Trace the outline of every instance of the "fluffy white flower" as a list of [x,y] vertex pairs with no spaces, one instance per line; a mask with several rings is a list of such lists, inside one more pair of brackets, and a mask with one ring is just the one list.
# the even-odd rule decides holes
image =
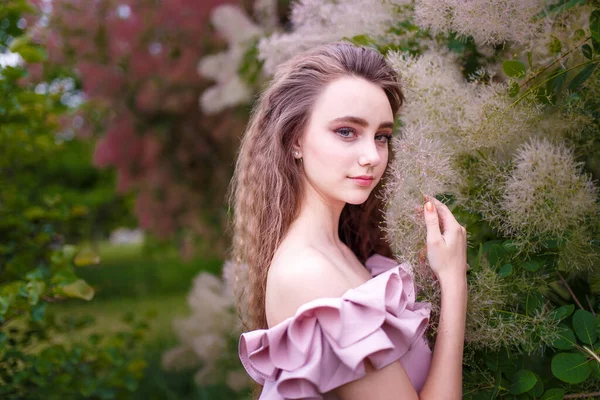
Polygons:
[[403,260],[409,261],[413,266],[419,263],[426,235],[426,231],[422,214],[416,212],[421,209],[423,202],[423,195],[435,195],[449,191],[459,177],[452,166],[452,153],[446,145],[438,138],[431,136],[431,130],[428,125],[412,124],[403,129],[401,138],[395,138],[393,142],[394,152],[394,159],[389,168],[390,179],[385,188],[384,195],[388,205],[386,211],[386,231],[390,241]]
[[501,83],[482,84],[476,81],[468,83],[462,75],[454,56],[439,50],[431,50],[418,57],[402,52],[388,52],[388,60],[402,76],[406,101],[401,118],[408,125],[427,121],[431,129],[430,136],[436,136],[445,142],[445,146],[456,151],[472,151],[482,148],[492,148],[517,144],[530,135],[533,123],[538,119],[540,112],[539,106],[526,99],[515,106],[510,106],[515,100],[509,96],[507,84]]
[[291,14],[292,32],[288,33],[277,33],[262,39],[259,44],[259,58],[264,61],[263,69],[268,74],[273,74],[276,66],[300,52],[319,45],[363,34],[367,34],[374,37],[382,37],[393,23],[399,20],[398,6],[408,5],[413,2],[406,0],[397,0],[393,1],[381,0],[368,1],[360,0],[347,0],[343,1],[325,0],[298,0],[293,6]]
[[598,210],[595,202],[597,194],[596,187],[589,177],[581,174],[582,164],[575,161],[572,151],[561,144],[553,144],[546,140],[533,139],[522,145],[515,155],[515,167],[506,182],[501,207],[506,214],[502,226],[506,234],[517,236],[516,242],[522,246],[530,246],[535,249],[539,240],[563,238],[569,230],[585,224],[585,218]]
[[254,14],[256,18],[260,23],[260,25],[270,31],[276,29],[278,25],[278,0],[255,0],[254,5]]
[[196,367],[200,364],[201,360],[195,352],[191,351],[189,347],[184,345],[180,345],[163,353],[161,359],[163,368],[167,370],[183,370],[191,368]]
[[[224,280],[206,272],[201,272],[194,280],[192,289],[188,296],[188,303],[192,311],[191,315],[185,318],[175,318],[172,323],[174,332],[180,341],[180,345],[164,353],[162,357],[163,366],[168,369],[174,369],[190,367],[202,363],[203,367],[195,376],[199,383],[211,383],[219,379],[223,379],[215,368],[222,357],[232,357],[227,352],[227,342],[233,333],[240,331],[239,319],[233,311],[234,305],[234,294],[230,287],[233,276],[234,263],[227,261],[224,267]],[[237,385],[234,389],[238,388],[241,383],[233,378],[232,382]]]
[[229,44],[228,50],[217,54],[206,56],[199,61],[197,69],[199,74],[204,77],[215,80],[217,84],[204,91],[200,98],[200,104],[203,111],[208,114],[214,114],[228,107],[250,101],[252,97],[252,91],[242,80],[237,73],[239,66],[246,51],[254,39],[265,33],[263,29],[257,25],[238,7],[231,5],[221,5],[215,9],[211,15],[211,20],[216,30],[225,37]]
[[200,356],[204,360],[210,360],[208,361],[216,360],[224,350],[226,345],[225,340],[225,336],[219,333],[215,334],[209,333],[202,335],[196,336],[192,341],[192,347],[195,353]]
[[544,19],[535,17],[544,10],[546,0],[499,0],[492,2],[488,0],[416,0],[415,7],[415,22],[422,27],[430,29],[434,33],[442,33],[455,32],[462,36],[472,36],[477,43],[484,44],[498,44],[508,41],[519,43],[525,43],[541,31]]
[[236,370],[228,371],[227,374],[226,381],[228,386],[235,391],[240,391],[246,388],[250,385],[249,375],[244,371]]

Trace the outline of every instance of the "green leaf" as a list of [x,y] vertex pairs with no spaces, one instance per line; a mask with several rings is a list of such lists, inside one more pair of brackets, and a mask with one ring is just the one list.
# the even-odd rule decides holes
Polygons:
[[571,349],[576,343],[576,338],[574,332],[570,328],[563,324],[560,324],[558,332],[559,338],[552,343],[551,342],[551,346],[558,349],[565,350]]
[[513,272],[513,268],[512,264],[504,264],[500,269],[498,273],[498,275],[502,277],[506,277],[510,276]]
[[598,315],[596,319],[596,332],[600,337],[600,315]]
[[541,294],[537,292],[532,291],[527,293],[526,304],[525,302],[526,315],[530,316],[535,315],[536,311],[540,310],[543,305],[543,298]]
[[515,252],[519,249],[518,248],[516,245],[514,240],[507,240],[503,242],[502,245],[508,252]]
[[532,389],[536,385],[537,379],[534,373],[528,370],[524,369],[514,374],[511,378],[510,382],[509,390],[511,394],[516,395],[522,394],[527,392]]
[[368,47],[373,46],[374,42],[372,38],[369,36],[365,34],[360,34],[362,35],[357,35],[350,38],[345,39],[349,41],[356,45]]
[[74,264],[79,267],[84,266],[99,264],[100,262],[100,258],[98,254],[91,249],[82,249],[77,255],[74,260]]
[[65,285],[61,287],[63,294],[69,297],[74,298],[78,298],[90,301],[94,296],[94,291],[92,287],[87,284],[83,279],[79,279],[69,284]]
[[503,62],[502,68],[506,75],[510,77],[519,78],[525,76],[526,72],[526,67],[521,61],[517,60],[508,60]]
[[562,49],[562,43],[559,39],[554,36],[552,36],[549,44],[548,45],[548,50],[553,53],[560,53]]
[[512,82],[510,85],[509,90],[508,92],[510,97],[515,97],[519,94],[520,90],[520,86],[519,85],[517,82]]
[[45,314],[47,303],[45,302],[40,302],[31,308],[31,317],[34,322],[38,322],[42,321]]
[[504,248],[501,245],[497,244],[492,244],[487,250],[487,257],[490,263],[490,265],[494,266],[498,264],[503,256],[505,252]]
[[597,39],[592,38],[592,47],[596,53],[600,53],[600,41],[596,40]]
[[7,66],[2,69],[0,69],[0,73],[6,78],[11,81],[15,81],[24,76],[27,75],[27,71],[24,68],[20,67]]
[[598,64],[594,63],[589,65],[588,65],[579,72],[571,81],[569,85],[569,90],[575,91],[591,76]]
[[576,353],[559,353],[553,357],[551,364],[551,369],[554,376],[564,382],[573,384],[580,383],[586,380],[592,372],[587,358],[580,354]]
[[576,334],[580,341],[587,344],[593,344],[597,340],[598,336],[596,328],[596,322],[594,316],[588,311],[582,309],[575,311],[573,318],[573,327]]
[[17,38],[16,38],[10,43],[9,50],[14,53],[18,52],[20,49],[29,46],[31,42],[31,37],[27,35],[23,35]]
[[584,44],[581,49],[584,56],[586,58],[591,60],[593,57],[593,52],[592,47],[588,44]]
[[600,10],[594,10],[591,14],[589,20],[589,25],[592,38],[597,41],[600,42]]
[[24,61],[31,63],[38,63],[44,61],[47,57],[46,51],[42,48],[34,46],[22,46],[16,53],[20,54]]
[[522,265],[523,268],[528,271],[534,272],[538,270],[541,266],[541,264],[539,261],[533,260],[528,260],[530,261],[525,261]]
[[530,51],[527,52],[528,65],[530,69],[533,69],[533,67],[532,52]]
[[592,374],[596,379],[600,380],[600,363],[596,362],[592,364]]
[[565,391],[562,389],[558,388],[554,388],[548,390],[542,395],[540,400],[561,400],[563,399],[565,395]]
[[576,30],[575,30],[573,34],[573,38],[576,42],[577,41],[585,37],[586,34],[584,29],[580,28]]
[[540,397],[544,392],[544,384],[541,378],[537,375],[536,374],[537,381],[534,387],[530,392],[535,398]]
[[43,293],[46,287],[45,282],[36,280],[27,283],[26,288],[28,295],[28,300],[29,304],[33,306],[38,303],[40,297]]
[[573,313],[574,309],[574,305],[573,304],[569,304],[569,305],[559,307],[553,310],[550,314],[551,318],[555,321],[560,321],[564,319]]

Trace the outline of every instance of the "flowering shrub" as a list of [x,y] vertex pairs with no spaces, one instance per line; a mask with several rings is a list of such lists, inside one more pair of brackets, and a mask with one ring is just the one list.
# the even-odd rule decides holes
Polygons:
[[181,369],[201,366],[195,376],[196,382],[201,385],[220,383],[225,383],[234,391],[243,393],[249,388],[250,380],[239,361],[237,353],[237,342],[242,329],[240,321],[235,312],[235,304],[233,274],[234,264],[229,261],[224,264],[222,280],[207,272],[202,272],[195,278],[192,289],[188,296],[188,303],[193,313],[188,318],[176,318],[173,322],[173,329],[180,341],[180,345],[164,353],[162,359],[164,369]]
[[563,398],[568,392],[573,399],[597,396],[600,385],[600,262],[600,215],[597,180],[600,176],[599,88],[600,36],[600,4],[596,1],[571,0],[483,1],[425,0],[317,1],[303,0],[291,4],[291,25],[258,38],[252,58],[243,59],[237,71],[259,64],[265,77],[271,75],[277,65],[302,49],[342,39],[379,49],[402,76],[407,101],[400,117],[400,134],[392,141],[396,155],[392,169],[393,180],[387,185],[386,229],[399,258],[413,263],[421,297],[435,304],[430,335],[435,335],[440,288],[427,267],[423,249],[426,232],[424,222],[415,210],[421,208],[424,194],[444,199],[469,232],[468,261],[471,267],[464,373],[464,398]]
[[[210,117],[200,111],[197,100],[209,84],[197,73],[197,62],[204,53],[218,48],[221,39],[211,34],[207,20],[211,6],[227,2],[223,0],[202,1],[104,0],[91,2],[84,0],[33,0],[37,12],[26,19],[28,24],[37,28],[30,33],[30,40],[45,47],[48,57],[46,61],[29,63],[30,79],[48,78],[58,74],[72,76],[83,103],[72,117],[64,117],[64,126],[78,136],[90,136],[98,138],[94,158],[95,166],[116,168],[118,176],[117,186],[120,192],[135,192],[135,212],[142,228],[164,239],[180,233],[184,239],[191,233],[202,236],[209,244],[225,246],[221,229],[226,213],[223,204],[237,138],[242,130],[245,114],[229,111]],[[220,246],[212,246],[218,252]]]

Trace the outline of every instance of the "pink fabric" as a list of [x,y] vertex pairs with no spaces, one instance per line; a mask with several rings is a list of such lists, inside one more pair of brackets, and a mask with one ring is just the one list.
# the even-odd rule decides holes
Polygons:
[[415,287],[408,263],[401,264],[378,254],[368,259],[365,265],[374,277],[370,280],[336,298],[319,298],[306,303],[299,307],[295,315],[270,328],[251,331],[241,334],[239,345],[239,356],[248,374],[263,387],[260,400],[299,399],[321,399],[332,400],[337,398],[330,391],[346,383],[359,379],[366,374],[363,361],[367,358],[377,370],[397,360],[401,361],[416,391],[420,391],[428,374],[432,354],[423,336],[429,320],[430,304],[415,302]]

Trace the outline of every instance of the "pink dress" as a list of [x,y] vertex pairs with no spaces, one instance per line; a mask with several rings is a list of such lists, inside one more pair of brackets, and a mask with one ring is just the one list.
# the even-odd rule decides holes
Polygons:
[[417,393],[422,388],[429,371],[432,354],[423,335],[429,321],[430,304],[415,302],[415,288],[409,264],[402,264],[381,255],[373,255],[365,263],[373,278],[357,287],[346,291],[341,297],[315,299],[300,306],[295,315],[270,328],[251,331],[241,334],[239,345],[239,356],[248,374],[263,387],[260,400],[299,399],[315,399],[334,400],[338,398],[334,393],[328,393],[337,387],[365,376],[364,360],[368,359],[377,370],[397,360],[401,361]]

